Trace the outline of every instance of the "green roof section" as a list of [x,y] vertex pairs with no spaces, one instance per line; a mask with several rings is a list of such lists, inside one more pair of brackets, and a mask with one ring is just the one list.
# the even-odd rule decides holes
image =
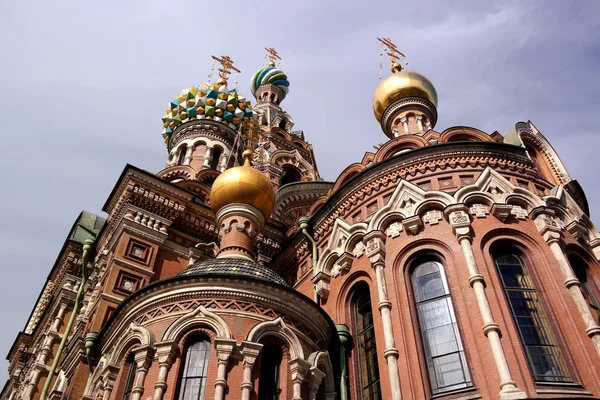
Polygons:
[[100,232],[107,219],[86,211],[82,211],[72,228],[68,237],[70,239],[82,243],[85,239],[90,239],[94,240]]

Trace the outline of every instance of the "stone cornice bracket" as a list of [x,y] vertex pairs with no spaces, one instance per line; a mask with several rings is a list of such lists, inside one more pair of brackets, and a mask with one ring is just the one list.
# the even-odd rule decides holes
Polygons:
[[387,237],[385,233],[379,230],[376,230],[366,233],[363,238],[363,242],[365,245],[365,254],[370,261],[373,266],[385,263],[385,242]]
[[463,204],[454,204],[446,207],[444,214],[451,226],[453,232],[456,236],[459,243],[464,239],[472,240],[471,221],[469,215],[469,208]]
[[327,299],[329,295],[330,291],[330,284],[331,276],[324,271],[320,271],[315,275],[313,276],[312,281],[315,286],[316,293],[323,299]]
[[498,219],[503,222],[505,222],[507,218],[511,215],[512,205],[506,204],[494,203],[491,208],[490,213]]
[[561,229],[556,219],[554,211],[547,207],[536,207],[530,212],[529,216],[534,222],[538,231],[547,243],[559,242],[561,238]]
[[419,232],[423,227],[423,223],[420,217],[421,216],[416,215],[411,217],[403,219],[401,222],[403,227],[406,232],[413,235],[417,235]]
[[575,220],[566,226],[567,231],[574,237],[577,241],[584,242],[588,241],[589,237],[589,233],[587,227],[578,220]]
[[165,341],[163,342],[159,342],[155,344],[156,352],[156,357],[160,365],[165,365],[170,368],[174,359],[177,354],[178,348],[176,341]]

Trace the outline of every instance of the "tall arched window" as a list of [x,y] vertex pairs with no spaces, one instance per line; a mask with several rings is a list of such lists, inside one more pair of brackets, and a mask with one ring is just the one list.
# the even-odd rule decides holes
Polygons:
[[217,170],[219,166],[220,161],[222,152],[221,148],[217,147],[214,147],[213,152],[210,169]]
[[495,250],[492,255],[497,269],[516,325],[535,381],[546,382],[568,382],[572,381],[563,356],[539,297],[534,283],[529,274],[528,269],[518,250],[511,247],[504,247]]
[[281,347],[271,344],[267,344],[262,348],[261,353],[260,367],[258,399],[263,400],[278,400],[281,389],[280,388],[280,368],[282,360],[282,352]]
[[179,152],[178,161],[178,165],[183,165],[187,151],[187,145],[186,147],[185,145],[180,147]]
[[135,361],[134,354],[130,353],[126,361],[128,366],[127,373],[127,377],[125,383],[122,399],[124,400],[128,400],[131,398],[133,386],[134,386],[137,369],[137,364]]
[[472,385],[463,347],[443,266],[440,262],[433,260],[421,261],[412,272],[411,278],[425,354],[426,358],[431,389],[434,394],[464,388]]
[[302,180],[301,172],[296,168],[292,166],[286,165],[283,168],[283,175],[281,179],[281,186],[283,186],[290,183],[298,182]]
[[580,288],[585,299],[586,300],[595,319],[596,323],[600,323],[600,303],[598,302],[600,298],[600,292],[593,278],[588,279],[588,270],[587,263],[577,255],[572,254],[568,256],[569,262],[577,278],[581,282]]
[[188,346],[185,354],[183,371],[180,383],[180,387],[179,400],[203,400],[205,391],[208,365],[210,353],[210,342],[207,340],[198,340]]
[[356,294],[353,300],[353,305],[354,333],[358,354],[358,370],[359,384],[358,386],[362,400],[380,400],[381,396],[380,381],[373,317],[372,305],[368,287],[362,286]]

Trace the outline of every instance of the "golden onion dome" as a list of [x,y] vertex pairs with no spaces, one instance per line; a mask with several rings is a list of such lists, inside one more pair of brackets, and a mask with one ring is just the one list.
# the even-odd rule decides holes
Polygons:
[[251,205],[259,209],[266,219],[271,215],[275,204],[275,192],[268,178],[259,171],[251,167],[250,160],[253,156],[252,150],[246,150],[242,155],[245,165],[228,169],[219,175],[213,184],[210,195],[211,207],[215,215],[223,206],[234,203],[241,203]]
[[378,121],[380,121],[385,111],[392,103],[403,98],[412,97],[422,98],[429,101],[435,106],[437,106],[437,93],[435,88],[429,79],[417,72],[402,70],[400,65],[394,64],[392,68],[393,73],[382,81],[377,88],[374,94],[373,101],[373,107],[374,113]]

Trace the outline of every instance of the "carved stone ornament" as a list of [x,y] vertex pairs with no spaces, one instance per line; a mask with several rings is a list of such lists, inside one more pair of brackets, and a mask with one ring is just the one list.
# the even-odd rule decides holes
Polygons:
[[503,222],[507,219],[511,212],[513,206],[512,206],[508,204],[502,204],[496,203],[492,206],[491,213],[494,216],[498,219]]
[[353,256],[346,252],[344,252],[338,259],[334,265],[331,271],[331,274],[334,278],[341,274],[344,271],[349,271],[351,267],[353,260]]
[[471,215],[473,215],[478,218],[485,218],[489,213],[488,207],[482,204],[473,204],[473,206],[469,208],[469,211]]
[[421,229],[423,225],[421,218],[418,216],[413,216],[402,220],[402,225],[406,232],[411,234],[414,235],[418,234]]
[[399,222],[395,222],[391,224],[390,224],[386,231],[386,234],[388,237],[395,238],[399,236],[403,229],[402,224]]
[[525,220],[527,219],[528,215],[527,211],[521,207],[517,205],[513,205],[510,213],[518,219]]
[[359,257],[364,253],[365,247],[364,245],[360,240],[355,246],[353,250],[353,253],[354,257],[358,258]]
[[440,211],[436,210],[432,210],[427,212],[423,218],[423,221],[427,222],[430,225],[435,225],[439,223],[439,222],[442,218],[442,214]]
[[328,298],[330,291],[330,275],[329,275],[322,271],[321,271],[313,277],[312,281],[315,285],[316,292],[321,298],[326,299]]

